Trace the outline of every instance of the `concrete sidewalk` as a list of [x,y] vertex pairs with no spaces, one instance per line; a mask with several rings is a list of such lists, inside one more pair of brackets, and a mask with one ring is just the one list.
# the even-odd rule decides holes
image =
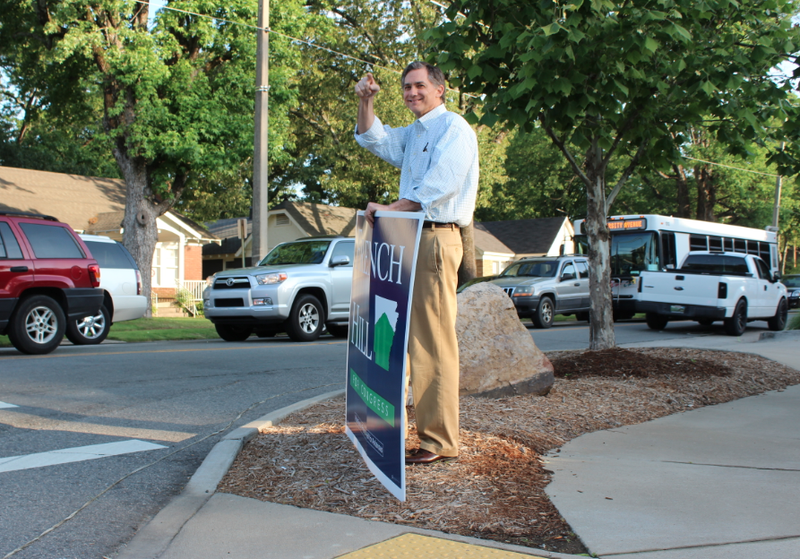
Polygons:
[[[695,559],[771,557],[800,559],[800,384],[789,389],[704,408],[629,427],[583,435],[564,446],[559,454],[548,457],[554,476],[547,493],[590,551],[601,557],[622,556],[639,559]],[[544,557],[565,558],[570,556],[421,530],[213,492],[244,443],[263,427],[274,423],[296,410],[338,393],[330,393],[278,411],[232,432],[216,445],[182,493],[145,526],[119,554],[118,559],[195,559],[238,558],[313,559],[390,557],[423,559]],[[742,338],[696,338],[648,344],[632,344],[624,347],[665,346],[692,347],[755,353],[800,370],[800,331],[767,336],[749,330]],[[414,533],[429,537],[422,548],[409,538],[420,538]]]

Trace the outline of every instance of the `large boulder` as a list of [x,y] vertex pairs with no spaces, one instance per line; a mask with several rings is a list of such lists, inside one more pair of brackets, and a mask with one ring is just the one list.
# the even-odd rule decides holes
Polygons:
[[553,367],[546,355],[535,346],[531,335],[519,320],[513,303],[499,286],[484,281],[469,287],[458,295],[458,313],[456,325],[459,345],[460,365],[460,394],[493,397],[503,397],[529,393],[543,395],[549,392],[554,382]]

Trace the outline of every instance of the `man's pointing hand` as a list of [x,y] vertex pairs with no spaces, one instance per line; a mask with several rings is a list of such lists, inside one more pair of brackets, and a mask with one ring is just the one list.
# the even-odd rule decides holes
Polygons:
[[380,86],[376,83],[372,74],[368,73],[355,85],[355,92],[357,96],[363,99],[369,98],[375,96],[380,90]]

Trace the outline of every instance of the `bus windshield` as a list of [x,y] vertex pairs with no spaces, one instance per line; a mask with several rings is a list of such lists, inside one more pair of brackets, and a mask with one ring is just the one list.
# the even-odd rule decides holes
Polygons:
[[[611,234],[611,276],[626,276],[639,275],[640,271],[651,270],[658,270],[659,266],[657,234],[653,232],[645,231],[639,233],[621,234]],[[584,235],[575,236],[576,251],[580,254],[588,254],[588,238]]]

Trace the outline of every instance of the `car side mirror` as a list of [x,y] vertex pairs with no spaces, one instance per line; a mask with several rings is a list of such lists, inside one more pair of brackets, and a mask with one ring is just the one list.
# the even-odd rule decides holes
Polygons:
[[332,267],[342,266],[346,266],[350,264],[350,260],[349,256],[345,255],[341,255],[331,259],[329,266]]
[[773,275],[773,282],[779,282],[781,278],[781,276],[780,272],[775,271]]
[[573,273],[564,273],[561,277],[561,281],[567,281],[574,280],[575,278],[575,274]]

